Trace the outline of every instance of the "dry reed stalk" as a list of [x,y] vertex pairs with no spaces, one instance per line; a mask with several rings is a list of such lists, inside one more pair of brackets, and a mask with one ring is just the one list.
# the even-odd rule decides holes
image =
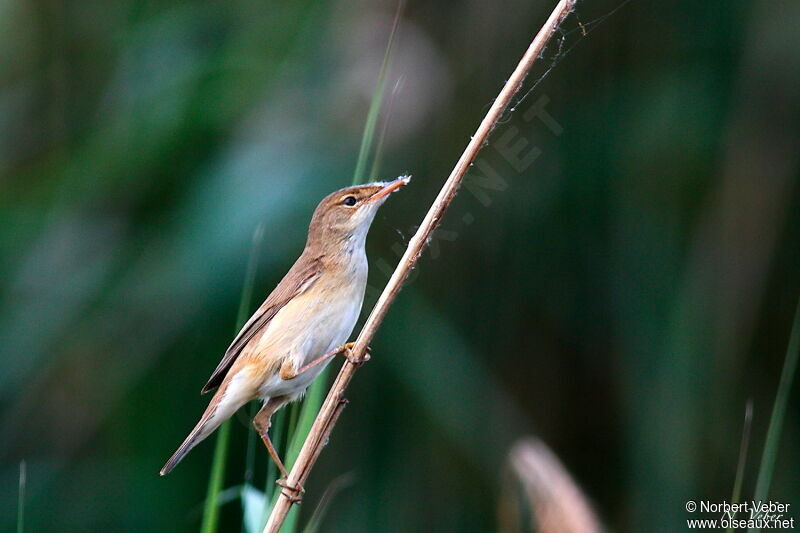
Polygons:
[[[366,321],[353,347],[352,354],[356,360],[362,360],[368,347],[401,287],[414,267],[433,232],[453,199],[468,169],[532,67],[559,25],[573,9],[576,0],[560,0],[551,14],[534,39],[480,124],[409,244],[405,252]],[[287,485],[292,487],[304,485],[346,402],[344,393],[358,366],[347,361],[342,367],[327,396],[287,479]],[[284,490],[271,511],[270,517],[264,529],[264,533],[278,533],[294,501]]]
[[584,493],[572,478],[556,455],[539,439],[529,438],[517,443],[509,453],[509,463],[511,471],[518,480],[523,490],[523,498],[533,512],[529,524],[522,524],[513,511],[509,511],[501,531],[536,531],[540,533],[604,533],[604,528]]

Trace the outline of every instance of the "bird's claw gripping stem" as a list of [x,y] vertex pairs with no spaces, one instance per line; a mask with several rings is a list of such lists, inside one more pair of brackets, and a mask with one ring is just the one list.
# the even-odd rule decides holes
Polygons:
[[299,370],[295,370],[292,362],[287,360],[281,367],[279,375],[284,380],[290,380],[295,378],[299,375],[316,366],[325,362],[339,354],[343,355],[349,363],[355,366],[361,366],[370,359],[370,348],[368,347],[361,358],[357,358],[352,354],[352,349],[356,344],[352,342],[340,346],[318,358],[303,366]]
[[342,353],[349,363],[357,367],[362,365],[371,359],[371,351],[370,347],[367,347],[362,357],[358,358],[353,354],[353,347],[355,346],[355,342],[351,342],[346,344],[342,346]]
[[294,504],[298,504],[302,501],[302,497],[305,492],[304,487],[298,483],[294,486],[289,485],[288,480],[284,477],[277,480],[275,483],[283,489],[282,494]]

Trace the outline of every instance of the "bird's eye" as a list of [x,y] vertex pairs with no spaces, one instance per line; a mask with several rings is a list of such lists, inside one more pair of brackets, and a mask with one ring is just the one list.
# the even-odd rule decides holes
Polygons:
[[342,201],[343,205],[350,207],[354,206],[357,202],[357,199],[353,196],[347,196]]

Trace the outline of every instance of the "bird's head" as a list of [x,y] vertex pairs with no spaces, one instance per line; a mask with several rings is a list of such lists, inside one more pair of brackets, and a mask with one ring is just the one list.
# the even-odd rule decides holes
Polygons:
[[401,187],[410,182],[410,176],[402,176],[392,181],[373,183],[348,187],[335,191],[324,198],[317,207],[314,213],[309,230],[309,245],[313,244],[322,246],[339,244],[343,241],[348,241],[354,244],[363,243],[377,211],[390,195]]

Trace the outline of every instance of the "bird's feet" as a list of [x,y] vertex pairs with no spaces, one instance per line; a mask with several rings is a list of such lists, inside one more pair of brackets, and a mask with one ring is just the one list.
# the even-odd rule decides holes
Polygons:
[[276,484],[282,488],[282,494],[287,497],[291,503],[298,504],[302,501],[302,497],[305,492],[304,487],[298,483],[293,486],[289,484],[286,476],[276,480]]
[[293,361],[287,359],[280,368],[279,375],[282,380],[290,380],[295,378],[310,369],[329,360],[337,355],[342,354],[350,364],[357,366],[361,366],[371,358],[369,346],[361,358],[356,358],[353,354],[352,350],[356,343],[352,342],[341,345],[327,353],[296,370]]
[[350,364],[356,366],[360,366],[370,360],[371,356],[371,348],[367,347],[362,357],[358,358],[353,354],[353,349],[355,345],[355,342],[345,343],[341,348],[341,352]]

